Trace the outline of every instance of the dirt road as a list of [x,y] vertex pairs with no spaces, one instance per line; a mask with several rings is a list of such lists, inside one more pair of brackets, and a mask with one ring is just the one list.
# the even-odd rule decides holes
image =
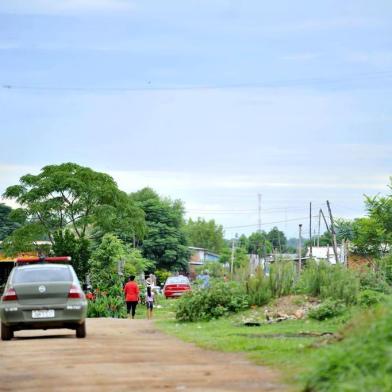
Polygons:
[[180,391],[280,391],[285,389],[278,383],[276,374],[269,369],[253,365],[239,355],[219,353],[200,349],[191,344],[185,343],[159,332],[151,321],[143,320],[88,319],[88,335],[87,339],[75,339],[73,331],[66,330],[36,331],[25,331],[15,332],[16,339],[6,342],[0,342],[0,391],[152,391],[157,390]]

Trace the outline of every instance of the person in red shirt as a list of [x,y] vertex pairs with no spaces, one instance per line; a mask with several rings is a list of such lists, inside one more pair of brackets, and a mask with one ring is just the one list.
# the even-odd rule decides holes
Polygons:
[[137,284],[134,280],[135,276],[131,275],[128,281],[124,287],[125,301],[126,301],[128,317],[131,315],[131,316],[133,320],[135,315],[136,309],[136,307],[140,298],[139,297],[139,292],[140,292],[139,288]]

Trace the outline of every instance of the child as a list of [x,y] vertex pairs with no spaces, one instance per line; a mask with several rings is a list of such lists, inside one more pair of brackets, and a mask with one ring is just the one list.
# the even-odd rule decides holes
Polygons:
[[146,298],[147,314],[147,319],[151,319],[152,317],[153,308],[154,298],[154,294],[150,285],[148,285],[147,288]]

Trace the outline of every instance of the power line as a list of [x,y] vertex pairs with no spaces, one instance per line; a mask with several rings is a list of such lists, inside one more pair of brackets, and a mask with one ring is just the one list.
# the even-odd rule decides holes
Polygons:
[[[189,212],[211,213],[254,213],[258,212],[258,209],[250,209],[238,210],[232,209],[211,210],[205,209],[207,210],[201,209],[187,209],[184,211]],[[287,210],[304,210],[305,208],[306,207],[295,206],[297,207],[292,206],[294,207],[278,207],[261,209],[261,212],[283,212]]]
[[[267,225],[283,223],[293,221],[298,221],[306,219],[310,219],[309,218],[307,215],[306,217],[296,218],[281,221],[267,222],[263,222],[261,225]],[[235,229],[240,228],[255,227],[260,225],[258,223],[255,224],[245,225],[239,226],[223,227],[223,229]],[[316,215],[312,217],[316,217],[319,215]]]
[[7,83],[2,84],[2,89],[15,90],[70,91],[78,91],[82,92],[89,91],[139,91],[160,91],[203,90],[218,90],[223,89],[252,88],[294,87],[311,85],[312,83],[327,84],[331,84],[379,79],[392,78],[392,71],[377,71],[379,72],[363,73],[332,78],[324,78],[320,77],[314,78],[305,78],[258,82],[249,83],[200,85],[166,86],[155,87],[150,85],[148,86],[127,86],[123,87],[117,86],[110,87],[100,86],[64,86],[22,85]]

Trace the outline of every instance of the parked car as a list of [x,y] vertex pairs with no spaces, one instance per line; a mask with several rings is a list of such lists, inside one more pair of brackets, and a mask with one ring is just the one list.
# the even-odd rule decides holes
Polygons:
[[166,298],[174,297],[178,297],[182,295],[186,292],[190,290],[191,290],[190,280],[186,277],[181,275],[174,277],[170,277],[167,279],[163,288],[163,293]]
[[9,340],[13,338],[15,331],[30,329],[70,328],[76,331],[76,337],[83,339],[86,335],[86,325],[85,321],[87,310],[87,302],[73,267],[69,265],[40,262],[40,263],[17,265],[11,271],[0,302],[1,340]]

